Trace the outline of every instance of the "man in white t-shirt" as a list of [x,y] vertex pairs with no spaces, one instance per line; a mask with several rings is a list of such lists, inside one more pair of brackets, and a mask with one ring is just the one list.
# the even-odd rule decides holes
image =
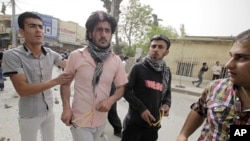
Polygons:
[[212,80],[214,80],[219,79],[222,69],[222,68],[219,63],[219,61],[216,61],[216,63],[213,67],[212,69],[213,73],[213,77]]

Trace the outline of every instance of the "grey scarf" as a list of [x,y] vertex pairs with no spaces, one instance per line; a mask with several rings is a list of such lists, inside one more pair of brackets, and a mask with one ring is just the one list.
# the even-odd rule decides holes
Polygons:
[[170,71],[169,66],[168,68],[163,60],[153,60],[149,57],[151,56],[146,56],[144,60],[145,63],[149,64],[149,66],[157,72],[161,72],[162,76],[163,80],[162,78],[163,89],[162,93],[165,94],[165,92],[166,92],[168,88],[168,86]]
[[89,51],[91,56],[94,60],[96,64],[96,66],[92,81],[93,90],[95,93],[95,88],[98,84],[100,79],[101,73],[102,75],[104,61],[106,60],[111,53],[112,51],[110,46],[106,48],[101,48],[96,46],[96,45],[89,41],[88,44],[88,51]]

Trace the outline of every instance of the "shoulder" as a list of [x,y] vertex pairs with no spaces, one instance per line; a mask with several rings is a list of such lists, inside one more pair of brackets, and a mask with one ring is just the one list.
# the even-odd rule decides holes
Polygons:
[[136,71],[141,70],[145,70],[145,69],[147,66],[147,64],[143,62],[137,62],[132,66],[132,70]]
[[46,47],[42,47],[46,50],[46,52],[51,53],[60,54],[50,48]]
[[25,53],[26,52],[22,46],[20,46],[15,48],[9,49],[3,52],[3,56],[12,55],[21,53]]
[[211,92],[212,95],[216,94],[216,95],[220,94],[218,95],[224,95],[226,93],[231,93],[233,91],[234,87],[233,83],[231,82],[229,78],[225,78],[223,79],[218,79],[211,82],[210,83],[206,89]]

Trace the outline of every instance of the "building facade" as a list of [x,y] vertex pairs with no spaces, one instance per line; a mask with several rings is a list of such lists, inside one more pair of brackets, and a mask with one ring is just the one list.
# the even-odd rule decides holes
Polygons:
[[[41,17],[44,23],[44,35],[45,37],[44,42],[44,46],[50,47],[56,50],[61,51],[59,50],[66,51],[71,51],[78,48],[82,47],[85,43],[85,28],[76,23],[69,21],[64,21],[56,18],[52,16],[39,13],[35,12],[37,14]],[[12,19],[11,15],[0,15],[0,48],[10,48],[11,46],[11,19]],[[16,40],[17,45],[21,45],[24,41],[22,37],[18,34],[18,26],[17,22],[15,22],[15,28],[17,32],[17,42]],[[19,15],[18,13],[15,17],[16,21]]]
[[171,45],[170,52],[168,56],[164,58],[167,63],[170,67],[173,74],[182,76],[191,77],[197,77],[199,71],[201,67],[203,62],[207,63],[209,68],[207,72],[203,75],[205,80],[206,79],[211,80],[212,78],[212,66],[216,63],[214,62],[219,61],[223,69],[221,76],[221,78],[227,77],[227,73],[225,67],[226,62],[229,58],[229,51],[232,46],[234,37],[208,37],[192,36],[188,36],[184,38],[181,38],[171,39]]

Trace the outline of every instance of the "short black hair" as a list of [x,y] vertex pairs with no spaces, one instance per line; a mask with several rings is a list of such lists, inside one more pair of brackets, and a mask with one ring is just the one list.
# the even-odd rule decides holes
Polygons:
[[109,14],[103,11],[94,11],[96,12],[91,12],[93,13],[89,16],[85,25],[86,29],[86,38],[87,40],[91,40],[88,35],[89,32],[93,32],[93,31],[95,27],[98,23],[99,22],[107,21],[111,25],[111,29],[112,35],[115,31],[117,26],[117,22],[114,17],[113,17]]
[[154,40],[161,40],[165,41],[167,45],[167,49],[169,49],[171,45],[171,43],[168,37],[164,35],[160,34],[161,35],[155,35],[151,38],[150,42],[152,42]]
[[43,21],[41,17],[40,17],[36,14],[32,12],[25,12],[21,14],[20,14],[18,18],[18,24],[19,28],[24,29],[24,21],[29,18],[39,19],[43,24]]

